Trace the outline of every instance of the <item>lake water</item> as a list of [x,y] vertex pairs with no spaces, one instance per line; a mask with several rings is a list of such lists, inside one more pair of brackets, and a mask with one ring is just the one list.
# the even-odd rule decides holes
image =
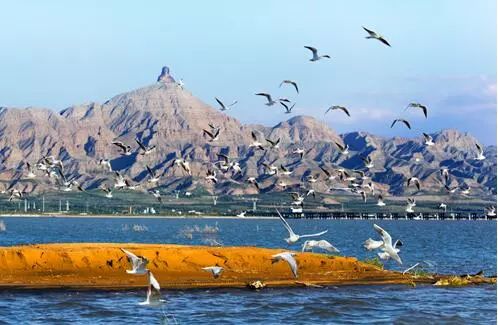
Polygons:
[[[91,323],[147,323],[156,324],[163,321],[166,313],[171,324],[174,318],[179,324],[226,324],[265,323],[310,324],[379,323],[496,324],[496,287],[487,285],[461,288],[443,288],[420,284],[415,288],[404,286],[349,286],[318,289],[303,288],[269,289],[258,292],[237,289],[209,290],[164,290],[163,294],[167,301],[164,309],[144,308],[136,305],[145,298],[145,290],[116,292],[47,290],[43,291],[0,291],[0,323]],[[203,245],[221,242],[225,246],[246,245],[268,247],[289,247],[282,239],[288,235],[279,220],[227,219],[165,219],[45,218],[3,218],[7,230],[0,232],[0,245],[7,246],[21,244],[60,242],[127,242],[193,244]],[[400,255],[403,260],[403,268],[392,262],[386,263],[386,268],[400,270],[418,262],[431,272],[465,274],[483,270],[488,275],[496,275],[496,221],[397,221],[377,220],[378,224],[391,233],[394,240],[400,238],[403,242]],[[296,233],[304,234],[329,229],[323,237],[340,249],[342,255],[354,256],[360,259],[375,257],[375,252],[366,252],[362,247],[362,242],[369,237],[378,237],[372,227],[373,221],[361,220],[289,220]],[[202,231],[206,226],[220,228],[217,234],[207,234]],[[295,245],[289,248],[298,250],[301,246]]]

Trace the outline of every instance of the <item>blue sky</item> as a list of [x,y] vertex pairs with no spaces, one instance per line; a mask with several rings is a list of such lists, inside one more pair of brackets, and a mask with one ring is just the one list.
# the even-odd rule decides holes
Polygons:
[[[423,132],[434,132],[444,128],[457,128],[471,133],[485,144],[496,144],[496,4],[494,0],[323,1],[72,1],[69,8],[66,1],[17,1],[3,4],[0,25],[0,106],[41,106],[59,110],[71,105],[91,101],[102,102],[119,93],[153,83],[162,65],[168,65],[175,77],[184,79],[186,86],[193,94],[214,106],[214,95],[228,102],[237,99],[240,104],[229,113],[243,122],[272,125],[289,117],[278,107],[267,108],[254,92],[264,91],[297,99],[296,113],[315,116],[339,132],[362,130],[381,135],[419,136]],[[366,40],[361,26],[376,30],[387,38],[393,46],[388,48],[373,40]],[[402,112],[409,101],[418,101],[430,107],[429,119],[425,120],[419,112]],[[309,54],[303,45],[311,45],[332,56],[331,61],[309,62]],[[391,120],[400,115],[412,120],[413,131],[388,128]],[[338,112],[324,116],[323,112],[329,105],[349,106],[353,118],[347,119]],[[294,79],[300,84],[301,94],[296,97],[290,88],[278,89],[281,79]]]

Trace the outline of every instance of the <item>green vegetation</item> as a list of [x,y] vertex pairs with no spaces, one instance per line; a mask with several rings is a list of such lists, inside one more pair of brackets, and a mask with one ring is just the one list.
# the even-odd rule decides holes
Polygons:
[[369,259],[368,258],[362,261],[363,262],[367,264],[369,264],[377,267],[381,269],[384,269],[384,265],[380,260],[378,257],[374,257]]

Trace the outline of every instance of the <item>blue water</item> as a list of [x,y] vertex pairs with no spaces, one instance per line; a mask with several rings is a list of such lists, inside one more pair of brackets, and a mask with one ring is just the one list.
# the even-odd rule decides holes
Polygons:
[[[112,292],[74,291],[0,291],[0,323],[132,323],[161,323],[166,313],[171,324],[173,317],[181,324],[230,323],[235,324],[256,323],[321,324],[368,323],[372,322],[406,324],[412,323],[485,324],[496,324],[496,287],[487,285],[461,288],[442,288],[419,284],[416,288],[405,286],[352,286],[317,289],[301,288],[264,290],[257,292],[236,289],[171,291],[164,290],[163,294],[168,301],[163,310],[136,306],[145,297],[145,290]],[[20,218],[5,218],[6,231],[0,233],[0,245],[8,245],[57,242],[126,242],[200,244],[219,242],[225,246],[244,245],[271,247],[288,247],[283,239],[287,234],[278,220],[220,219],[119,219]],[[404,243],[400,255],[403,260],[403,268],[389,261],[385,268],[400,270],[418,262],[432,272],[464,274],[483,270],[488,275],[496,275],[496,222],[487,221],[385,221],[377,220],[378,224],[390,232],[394,239],[400,238]],[[341,250],[341,254],[361,258],[374,257],[376,253],[364,251],[361,244],[367,238],[377,236],[372,227],[373,222],[364,220],[289,220],[296,233],[304,234],[329,229],[328,233],[322,236]],[[184,235],[186,228],[197,226],[218,226],[218,234],[192,233],[191,239]],[[133,231],[133,224],[141,225],[146,231]],[[299,244],[289,248],[300,249]]]

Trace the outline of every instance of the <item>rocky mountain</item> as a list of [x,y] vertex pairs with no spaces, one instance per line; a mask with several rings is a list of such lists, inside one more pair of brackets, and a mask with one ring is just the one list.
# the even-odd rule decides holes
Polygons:
[[[362,132],[355,132],[339,135],[322,122],[307,116],[295,116],[272,127],[242,124],[237,120],[202,102],[177,83],[165,66],[155,84],[118,95],[103,103],[91,103],[69,107],[58,113],[50,109],[34,108],[0,108],[0,179],[7,186],[13,182],[29,191],[44,191],[54,189],[54,182],[41,175],[33,180],[26,179],[26,161],[35,164],[41,157],[53,155],[63,161],[65,175],[74,177],[87,188],[94,188],[107,181],[110,185],[114,176],[96,163],[103,158],[111,159],[112,168],[119,171],[135,182],[147,181],[146,165],[162,176],[159,185],[164,191],[202,189],[231,194],[256,193],[256,188],[243,182],[249,176],[257,177],[263,191],[281,191],[277,183],[283,180],[290,184],[299,184],[305,176],[321,173],[319,166],[352,169],[364,169],[362,157],[370,156],[376,165],[368,172],[379,188],[398,195],[414,191],[405,187],[406,178],[412,175],[422,179],[423,192],[441,192],[440,167],[449,168],[453,185],[469,185],[473,193],[482,194],[496,193],[496,146],[485,147],[486,161],[475,161],[477,139],[470,135],[456,130],[446,130],[433,134],[435,146],[426,147],[421,139],[385,138]],[[233,177],[230,172],[224,175],[218,171],[220,181],[215,186],[204,179],[206,172],[218,160],[217,153],[222,153],[239,162],[244,172]],[[262,151],[250,147],[252,130],[257,132],[260,141],[281,139],[279,148]],[[268,176],[262,163],[287,166],[294,173],[289,177]],[[184,158],[191,162],[192,176],[186,176],[182,170],[171,163],[177,158]],[[210,130],[210,124],[222,129],[219,141],[209,142],[202,129]],[[146,156],[139,154],[135,139],[139,139],[147,145],[155,145],[157,150]],[[133,154],[123,157],[112,141],[119,141],[133,146]],[[346,156],[340,154],[335,143],[350,145],[350,154]],[[335,183],[322,181],[314,185],[318,191],[325,191]],[[302,160],[291,151],[301,147],[307,152]]]

